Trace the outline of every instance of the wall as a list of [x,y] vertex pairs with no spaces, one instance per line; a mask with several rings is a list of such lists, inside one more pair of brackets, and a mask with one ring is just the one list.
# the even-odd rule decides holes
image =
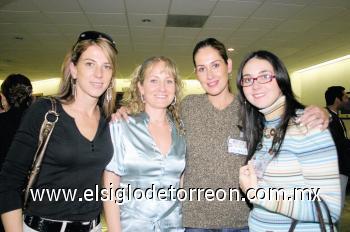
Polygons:
[[[308,105],[316,105],[324,107],[326,104],[324,96],[325,91],[329,86],[336,85],[345,86],[346,91],[350,91],[350,56],[349,58],[336,62],[332,62],[323,65],[319,67],[304,71],[300,72],[296,72],[292,73],[291,77],[293,89],[296,95],[303,104]],[[344,120],[349,134],[350,136],[350,120]]]

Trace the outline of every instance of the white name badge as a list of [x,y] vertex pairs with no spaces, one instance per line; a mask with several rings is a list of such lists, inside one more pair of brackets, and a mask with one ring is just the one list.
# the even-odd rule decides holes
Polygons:
[[228,151],[229,153],[233,153],[243,155],[247,155],[248,153],[247,149],[247,145],[245,141],[234,139],[229,138],[228,141]]

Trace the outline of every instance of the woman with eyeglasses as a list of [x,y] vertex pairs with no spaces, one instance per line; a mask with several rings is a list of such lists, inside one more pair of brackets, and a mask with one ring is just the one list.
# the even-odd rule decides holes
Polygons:
[[31,106],[25,115],[7,155],[0,177],[0,211],[5,230],[9,232],[28,231],[101,231],[99,216],[103,205],[99,199],[99,186],[101,182],[103,170],[112,157],[113,149],[108,124],[108,120],[114,109],[113,79],[116,69],[117,50],[114,41],[106,34],[93,31],[88,31],[81,34],[75,44],[65,57],[62,67],[62,79],[58,95],[56,97],[58,120],[50,138],[44,157],[38,178],[29,195],[29,202],[24,212],[22,212],[22,189],[26,186],[28,172],[32,164],[34,155],[38,144],[39,131],[47,111],[51,109],[51,102],[47,99],[40,100]]
[[[319,203],[325,223],[326,230],[329,231],[331,226],[327,214],[327,207],[333,222],[338,221],[340,214],[340,187],[336,148],[328,130],[321,131],[317,128],[311,129],[297,122],[296,118],[304,113],[304,106],[295,99],[292,90],[288,71],[280,59],[272,53],[267,51],[257,51],[249,54],[242,62],[238,71],[237,85],[241,107],[241,116],[243,129],[248,147],[248,164],[240,169],[240,185],[254,207],[249,216],[249,231],[256,231],[320,231],[320,222],[318,218],[317,207],[315,201]],[[272,189],[280,189],[276,194]]]

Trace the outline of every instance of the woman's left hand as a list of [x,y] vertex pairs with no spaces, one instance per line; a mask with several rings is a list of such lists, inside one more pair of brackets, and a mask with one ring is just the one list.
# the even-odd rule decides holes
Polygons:
[[316,106],[309,106],[305,108],[304,113],[298,120],[302,125],[306,125],[308,129],[318,128],[322,129],[320,130],[324,130],[328,127],[329,123],[329,114],[327,110],[323,108]]

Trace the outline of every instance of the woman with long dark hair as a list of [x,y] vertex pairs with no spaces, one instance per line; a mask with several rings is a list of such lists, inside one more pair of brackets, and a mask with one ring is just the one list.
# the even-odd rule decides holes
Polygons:
[[[321,208],[327,224],[326,205],[334,222],[340,217],[340,194],[339,175],[336,148],[328,130],[310,129],[298,123],[295,119],[304,113],[304,106],[295,99],[292,89],[288,72],[281,60],[271,52],[265,51],[257,51],[249,54],[242,62],[238,71],[237,84],[241,106],[241,117],[243,129],[248,148],[248,164],[240,169],[240,185],[254,207],[250,214],[248,223],[250,231],[288,231],[293,222],[296,226],[296,231],[318,231],[320,227],[312,195],[322,198]],[[280,189],[282,192],[274,193],[271,189]],[[299,192],[295,189],[304,189]]]

